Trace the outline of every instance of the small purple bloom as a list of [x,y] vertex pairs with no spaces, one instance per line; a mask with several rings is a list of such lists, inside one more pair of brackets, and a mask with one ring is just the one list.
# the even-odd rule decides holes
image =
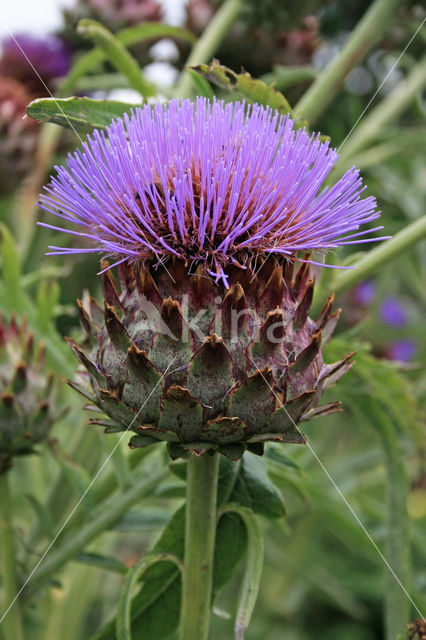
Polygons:
[[375,285],[373,280],[365,280],[356,287],[354,291],[354,295],[357,303],[362,306],[366,307],[371,304],[374,298],[375,294]]
[[71,54],[65,44],[60,38],[53,35],[48,35],[40,37],[25,33],[21,33],[5,38],[2,42],[2,55],[1,66],[9,69],[11,73],[19,78],[20,74],[15,72],[22,67],[23,73],[28,73],[28,68],[34,73],[32,66],[44,80],[61,77],[67,73],[71,64]]
[[397,297],[389,297],[382,302],[380,309],[380,319],[386,324],[394,328],[400,328],[406,326],[408,319],[408,315],[405,307]]
[[293,119],[258,105],[233,104],[199,98],[195,105],[187,100],[172,100],[167,104],[148,105],[111,124],[105,132],[97,131],[68,160],[67,166],[57,167],[57,176],[53,178],[41,200],[42,207],[69,222],[78,225],[79,230],[59,229],[92,240],[94,247],[82,249],[50,246],[52,253],[100,252],[114,256],[117,262],[156,260],[161,262],[172,256],[182,259],[189,267],[203,264],[205,273],[226,282],[225,267],[230,264],[245,266],[259,255],[276,254],[294,259],[298,252],[322,251],[336,247],[379,240],[368,236],[381,227],[358,231],[361,226],[379,217],[374,197],[361,197],[364,188],[358,171],[353,167],[332,187],[321,187],[337,160],[338,152],[319,140],[317,133],[310,135],[301,129],[295,130]]
[[412,361],[416,354],[418,348],[417,344],[414,340],[410,339],[402,339],[394,342],[389,346],[387,350],[386,355],[388,359],[403,362],[408,362]]

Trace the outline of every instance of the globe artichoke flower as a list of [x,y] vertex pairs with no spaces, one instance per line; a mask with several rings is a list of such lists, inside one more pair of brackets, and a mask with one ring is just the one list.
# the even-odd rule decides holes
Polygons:
[[339,403],[319,407],[321,392],[350,368],[350,356],[332,365],[324,364],[321,347],[334,330],[339,312],[331,313],[331,297],[316,321],[308,317],[315,283],[310,274],[311,252],[370,240],[373,229],[358,231],[360,225],[378,218],[374,197],[361,198],[362,183],[356,170],[349,170],[334,187],[319,189],[337,160],[337,153],[316,136],[294,128],[294,121],[257,105],[227,104],[199,99],[195,106],[187,100],[147,106],[111,124],[106,133],[96,131],[68,161],[68,167],[59,167],[42,199],[43,208],[78,226],[79,230],[58,228],[93,241],[92,248],[51,247],[51,253],[100,252],[114,257],[119,273],[119,287],[112,275],[110,263],[103,263],[104,310],[93,299],[79,304],[86,338],[82,345],[70,342],[85,371],[79,383],[70,383],[89,399],[90,406],[110,416],[91,420],[110,431],[133,430],[132,447],[144,446],[161,440],[166,441],[172,457],[218,451],[236,460],[246,449],[261,454],[265,441],[304,442],[297,423],[339,409]]
[[34,445],[46,439],[47,434],[55,419],[52,409],[53,399],[53,375],[45,375],[45,352],[43,344],[35,349],[33,336],[27,329],[25,321],[19,326],[13,317],[8,327],[0,319],[0,474],[8,470],[14,456],[32,454]]

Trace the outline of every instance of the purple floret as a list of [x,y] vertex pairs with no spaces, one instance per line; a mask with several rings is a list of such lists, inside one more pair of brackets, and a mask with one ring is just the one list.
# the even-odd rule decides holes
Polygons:
[[99,252],[113,256],[116,260],[133,262],[151,260],[163,261],[173,255],[184,260],[188,267],[202,263],[207,273],[226,282],[225,269],[230,264],[245,266],[259,255],[273,254],[294,258],[298,252],[322,251],[340,246],[381,240],[369,236],[380,227],[358,231],[361,226],[379,217],[374,197],[361,197],[364,188],[358,171],[353,167],[332,187],[321,188],[337,159],[337,152],[319,140],[317,134],[308,135],[303,129],[295,130],[293,119],[258,105],[233,104],[199,98],[195,105],[188,100],[177,100],[136,109],[132,116],[113,122],[105,132],[95,131],[78,151],[68,157],[67,166],[60,166],[42,198],[41,204],[44,209],[77,226],[79,230],[59,229],[89,239],[94,245],[90,248],[50,247],[53,253]]

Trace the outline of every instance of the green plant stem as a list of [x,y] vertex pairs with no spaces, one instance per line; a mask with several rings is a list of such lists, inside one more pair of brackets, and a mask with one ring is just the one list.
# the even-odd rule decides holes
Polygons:
[[98,47],[104,52],[107,58],[115,68],[127,78],[130,85],[143,96],[151,96],[155,95],[155,89],[154,85],[145,79],[138,64],[126,48],[111,32],[98,22],[88,19],[83,19],[78,22],[77,30],[78,34],[93,40]]
[[34,591],[38,586],[49,578],[66,562],[74,557],[81,551],[97,536],[121,519],[131,506],[138,502],[155,488],[164,477],[165,472],[162,467],[160,471],[152,472],[148,477],[146,472],[134,477],[132,486],[127,489],[123,494],[115,495],[104,502],[98,508],[87,523],[82,525],[79,529],[66,537],[63,542],[56,550],[49,553],[35,570],[29,582],[29,590]]
[[324,110],[337,93],[348,74],[372,48],[386,30],[393,19],[398,8],[404,4],[404,0],[375,0],[370,7],[347,40],[342,49],[300,99],[295,108],[296,116],[308,119],[311,124],[322,114]]
[[179,640],[207,640],[209,632],[211,609],[213,566],[215,537],[217,520],[216,515],[216,509],[219,463],[219,454],[212,455],[192,456],[188,459],[187,476],[187,492],[185,538],[184,565],[180,623],[179,630]]
[[[214,55],[218,47],[225,37],[233,23],[237,17],[242,7],[242,0],[225,0],[192,50],[186,62],[185,66],[190,67],[204,63],[209,62]],[[191,96],[193,87],[191,78],[188,72],[183,71],[174,93],[177,97],[187,97]]]
[[330,286],[330,292],[341,293],[353,287],[360,282],[370,276],[378,269],[399,256],[426,237],[426,215],[413,222],[394,235],[391,239],[384,242],[369,252],[354,264],[354,269],[350,270],[346,270],[337,274],[331,281]]
[[410,619],[410,602],[396,579],[395,574],[403,587],[408,588],[410,575],[410,546],[408,526],[407,502],[408,486],[403,453],[396,434],[394,426],[386,414],[378,408],[377,403],[371,402],[371,411],[374,418],[374,426],[379,432],[384,458],[386,474],[386,487],[388,514],[386,549],[386,556],[393,572],[387,570],[387,583],[385,593],[385,640],[395,640],[398,634],[403,632],[406,624]]
[[[0,613],[0,617],[5,613],[14,600],[17,594],[16,555],[14,536],[14,532],[12,522],[12,513],[8,479],[8,472],[3,472],[0,476],[0,553],[2,585],[3,596],[2,601],[2,610]],[[17,600],[10,608],[5,617],[2,623],[2,629],[4,640],[24,640],[20,610],[20,604]]]
[[342,151],[339,160],[339,164],[347,162],[348,158],[364,148],[379,135],[381,130],[393,120],[399,116],[410,104],[416,95],[426,83],[426,55],[419,63],[415,65],[408,76],[401,82],[397,86],[394,90],[387,95],[356,128],[356,134],[352,135],[348,141],[342,144]]

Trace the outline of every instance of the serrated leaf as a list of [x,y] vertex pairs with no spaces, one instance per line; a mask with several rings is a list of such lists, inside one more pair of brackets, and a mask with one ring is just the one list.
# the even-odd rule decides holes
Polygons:
[[269,86],[259,79],[252,78],[248,72],[243,72],[239,74],[220,64],[218,60],[214,60],[209,64],[203,64],[193,67],[192,70],[198,73],[212,83],[227,91],[239,93],[250,102],[270,107],[283,115],[289,114],[293,117],[292,109],[283,94],[273,86]]
[[253,512],[264,516],[271,519],[281,518],[285,514],[285,510],[281,494],[268,477],[264,459],[253,455],[246,454],[241,461],[240,471],[235,483],[234,488],[229,499],[230,502],[250,508]]
[[41,122],[51,122],[73,130],[78,133],[89,133],[94,129],[105,129],[113,119],[122,117],[125,113],[129,114],[140,105],[108,100],[96,100],[85,97],[73,97],[64,99],[42,98],[32,101],[27,108],[27,115]]

